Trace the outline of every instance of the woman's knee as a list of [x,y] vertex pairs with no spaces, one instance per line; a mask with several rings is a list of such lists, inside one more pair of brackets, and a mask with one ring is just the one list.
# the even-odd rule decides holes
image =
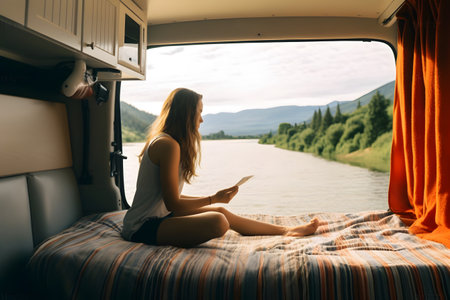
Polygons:
[[230,225],[227,219],[223,213],[212,213],[210,217],[212,222],[211,227],[212,232],[215,237],[220,237],[224,235],[229,229]]
[[214,208],[216,209],[216,211],[224,215],[225,216],[227,216],[227,212],[228,214],[229,212],[226,208],[219,206]]

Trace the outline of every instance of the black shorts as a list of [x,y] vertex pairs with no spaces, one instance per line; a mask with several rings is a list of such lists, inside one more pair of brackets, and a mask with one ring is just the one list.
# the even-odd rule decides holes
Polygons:
[[145,221],[143,225],[141,226],[139,230],[134,233],[131,238],[131,241],[139,243],[143,243],[151,245],[156,245],[157,233],[159,227],[162,221],[173,216],[173,213],[170,213],[170,214],[166,216],[161,218],[157,217],[152,217]]

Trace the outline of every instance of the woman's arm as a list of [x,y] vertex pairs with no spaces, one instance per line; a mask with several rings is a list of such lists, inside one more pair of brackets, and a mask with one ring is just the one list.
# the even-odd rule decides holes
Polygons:
[[171,138],[167,137],[162,137],[155,141],[149,150],[149,155],[152,161],[160,167],[160,178],[164,202],[168,210],[173,212],[182,211],[187,211],[191,210],[215,203],[228,203],[238,191],[238,187],[234,187],[217,192],[216,195],[204,197],[180,197],[178,189],[179,189],[179,177],[180,149],[179,144]]
[[[180,195],[180,200],[190,202],[196,200],[209,199],[209,201],[208,205],[216,203],[229,203],[234,196],[235,196],[238,191],[238,186],[235,186],[219,191],[215,194],[210,196],[192,196]],[[189,208],[189,210],[193,209],[195,208]]]
[[190,199],[195,199],[200,198],[202,197],[196,196],[190,196],[184,195],[180,195],[180,199],[185,199],[183,200]]

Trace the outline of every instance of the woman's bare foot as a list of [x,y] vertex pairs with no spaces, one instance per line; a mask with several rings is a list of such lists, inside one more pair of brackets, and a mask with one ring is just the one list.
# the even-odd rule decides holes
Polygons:
[[319,225],[319,221],[316,217],[307,224],[302,225],[294,227],[288,227],[286,232],[285,235],[288,236],[300,237],[303,236],[314,234],[317,229]]

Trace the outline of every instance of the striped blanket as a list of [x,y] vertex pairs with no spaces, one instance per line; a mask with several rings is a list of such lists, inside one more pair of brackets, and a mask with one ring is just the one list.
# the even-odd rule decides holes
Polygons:
[[194,248],[159,247],[125,241],[120,235],[124,210],[85,217],[65,231],[47,240],[38,247],[29,263],[30,272],[34,286],[48,298],[63,299],[409,299],[450,299],[450,250],[440,244],[420,239],[408,233],[407,229],[398,217],[388,212],[370,212],[355,214],[322,213],[297,216],[247,215],[253,218],[282,225],[294,225],[306,222],[316,216],[321,220],[316,235],[302,238],[275,236],[242,236],[230,230],[221,238],[215,239]]

